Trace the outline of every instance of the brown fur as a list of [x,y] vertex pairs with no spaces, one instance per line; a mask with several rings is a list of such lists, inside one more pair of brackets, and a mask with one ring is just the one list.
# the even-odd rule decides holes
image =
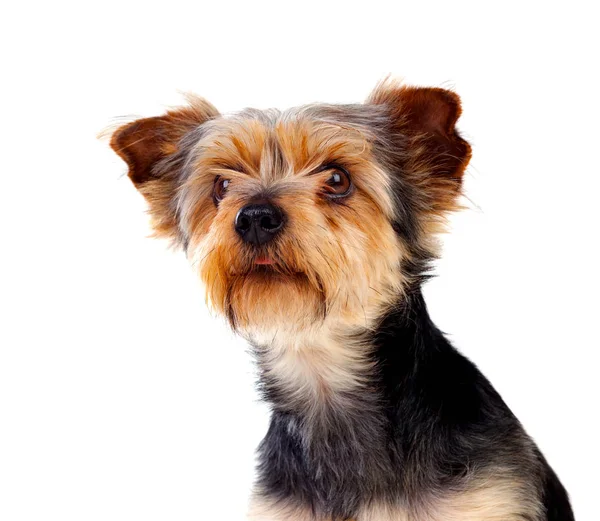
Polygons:
[[471,147],[456,131],[455,125],[462,111],[460,99],[453,91],[437,88],[421,88],[406,86],[394,81],[387,80],[378,85],[368,99],[368,103],[385,106],[390,112],[394,132],[405,137],[406,141],[400,146],[409,152],[398,158],[396,166],[402,170],[408,184],[415,193],[416,210],[420,217],[420,225],[423,232],[421,247],[435,255],[437,250],[435,234],[443,232],[447,214],[460,209],[459,200],[464,172],[471,158]]
[[[110,145],[127,163],[131,180],[147,200],[156,234],[184,247],[204,283],[210,305],[256,346],[269,346],[263,358],[264,372],[287,390],[288,399],[309,409],[309,417],[317,417],[323,403],[349,409],[353,405],[344,401],[349,389],[360,387],[369,370],[368,349],[354,333],[373,329],[384,312],[412,282],[413,273],[402,267],[425,261],[435,253],[435,236],[447,212],[456,209],[464,170],[471,154],[469,145],[459,137],[454,128],[461,109],[458,97],[449,91],[406,87],[388,82],[379,86],[366,102],[375,117],[393,126],[389,135],[402,136],[403,142],[387,142],[351,110],[332,106],[304,107],[283,113],[251,111],[223,118],[207,101],[193,97],[187,107],[172,110],[163,116],[138,120],[117,129]],[[509,510],[519,485],[492,480],[460,492],[423,501],[423,510],[387,505],[370,505],[361,512],[356,521],[449,521],[502,520],[489,514],[493,505],[506,521],[521,519]],[[237,212],[246,204],[267,201],[278,206],[285,213],[285,232],[259,252],[276,261],[272,266],[256,266],[257,252],[242,241],[233,226]],[[251,518],[257,521],[339,521],[314,519],[311,513],[255,497]],[[349,172],[354,188],[346,199],[332,200],[323,196],[324,185],[337,165]],[[404,235],[394,228],[401,205],[410,206],[410,214],[417,216],[413,231]],[[213,192],[216,178],[230,180],[225,197],[216,205]]]
[[[273,323],[273,315],[292,317],[297,331],[326,313],[334,312],[350,325],[367,324],[406,283],[397,267],[415,255],[414,247],[401,242],[388,223],[394,207],[389,195],[392,181],[372,149],[372,137],[367,128],[305,117],[300,110],[287,117],[266,117],[257,113],[241,118],[221,118],[214,107],[200,98],[190,98],[189,106],[169,111],[165,116],[137,120],[116,130],[110,144],[129,166],[129,176],[148,202],[155,233],[176,243],[189,243],[189,253],[205,282],[209,300],[217,311],[228,315],[236,328],[257,327],[262,322]],[[398,133],[407,137],[404,155],[398,159],[408,186],[416,194],[414,203],[420,215],[418,250],[435,253],[435,236],[447,211],[456,209],[463,171],[470,157],[470,147],[453,129],[461,110],[458,96],[446,90],[407,87],[387,82],[377,87],[366,103],[387,108]],[[289,213],[287,233],[276,249],[269,247],[267,253],[278,259],[278,275],[267,279],[258,272],[247,278],[253,262],[229,224],[243,202],[267,197]],[[327,173],[318,171],[325,165],[338,162],[348,169],[357,188],[350,205],[333,204],[318,196]],[[216,211],[212,199],[213,182],[216,175],[226,176],[232,181],[228,196]],[[183,173],[182,139],[201,126],[207,129],[190,148],[191,167]],[[350,283],[340,287],[341,279]]]
[[193,96],[187,96],[188,106],[170,110],[163,116],[140,119],[119,127],[112,135],[110,145],[113,149],[129,166],[129,177],[148,202],[153,227],[157,236],[170,239],[176,243],[179,234],[176,214],[173,202],[177,190],[179,173],[175,168],[156,172],[156,166],[178,152],[180,140],[186,133],[218,115],[216,108],[201,98]]
[[[360,384],[369,348],[349,339],[354,331],[369,329],[411,281],[403,266],[435,254],[435,235],[446,212],[455,208],[463,171],[470,156],[470,148],[456,133],[453,127],[461,111],[458,96],[442,89],[410,88],[387,81],[376,88],[366,103],[374,108],[374,118],[383,115],[394,125],[391,134],[406,136],[406,143],[381,143],[367,121],[353,121],[343,106],[308,106],[282,113],[275,111],[247,111],[237,116],[221,117],[214,107],[200,98],[190,98],[188,106],[169,111],[163,116],[138,120],[117,129],[110,144],[129,166],[129,177],[147,200],[156,234],[186,246],[189,258],[206,285],[208,303],[219,313],[228,317],[232,326],[255,344],[271,344],[271,350],[265,358],[266,370],[306,403],[319,404],[324,396]],[[258,270],[254,264],[255,253],[237,235],[232,224],[239,209],[250,202],[268,200],[282,208],[286,215],[286,231],[276,242],[265,246],[262,253],[276,260],[275,266]],[[392,195],[398,182],[404,182],[407,202],[418,216],[416,239],[408,240],[398,235],[391,225],[397,210]],[[348,170],[355,188],[347,200],[331,201],[321,196],[324,184],[336,163]],[[216,176],[226,177],[230,182],[226,196],[217,207],[212,197]],[[404,179],[391,178],[390,170],[402,171]]]
[[[368,140],[355,130],[299,118],[270,126],[255,119],[217,122],[196,148],[197,157],[190,176],[183,186],[180,207],[188,229],[191,255],[198,261],[201,275],[207,286],[210,301],[216,310],[229,316],[237,328],[242,330],[286,324],[295,331],[304,330],[324,315],[333,313],[351,326],[365,323],[377,316],[389,293],[396,294],[402,285],[398,268],[404,251],[389,223],[392,206],[389,196],[389,178],[373,161]],[[241,206],[248,201],[266,198],[280,206],[287,215],[286,233],[277,244],[266,248],[269,255],[278,260],[276,276],[253,272],[252,258],[230,224]],[[352,173],[357,189],[352,196],[352,205],[330,203],[319,196],[323,185],[330,173],[322,166],[341,161]],[[225,175],[232,181],[227,197],[222,201],[217,212],[211,200],[213,181],[216,175]],[[382,252],[374,258],[369,253],[374,251]],[[353,279],[354,273],[360,273],[360,280]]]

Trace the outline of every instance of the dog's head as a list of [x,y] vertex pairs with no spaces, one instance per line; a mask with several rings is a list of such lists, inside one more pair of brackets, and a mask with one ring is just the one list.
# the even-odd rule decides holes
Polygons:
[[111,146],[128,164],[130,178],[147,200],[156,233],[183,247],[206,285],[208,301],[239,330],[249,335],[284,330],[292,332],[330,321],[349,327],[369,326],[410,286],[418,282],[435,252],[435,239],[446,212],[456,208],[464,170],[470,158],[470,147],[457,133],[454,126],[461,112],[458,96],[444,89],[407,87],[388,82],[377,87],[364,105],[310,105],[282,112],[250,110],[224,117],[208,102],[192,97],[187,106],[169,111],[163,116],[138,120],[120,127],[112,136]]

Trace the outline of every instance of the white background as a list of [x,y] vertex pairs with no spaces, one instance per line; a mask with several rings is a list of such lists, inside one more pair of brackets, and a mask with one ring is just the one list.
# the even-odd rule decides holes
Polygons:
[[377,81],[390,72],[416,84],[452,87],[463,97],[464,113],[459,126],[474,146],[474,158],[465,180],[470,209],[455,217],[435,279],[425,287],[433,319],[492,381],[538,443],[570,492],[578,520],[598,520],[599,452],[597,330],[600,260],[598,252],[599,157],[598,26],[591,2],[489,3],[362,2],[318,3],[107,2],[29,2],[2,9],[1,23],[0,206],[2,229],[0,391],[0,520],[41,520],[242,520],[253,473],[253,450],[266,430],[268,409],[257,402],[250,359],[243,344],[205,310],[202,290],[182,255],[149,238],[143,201],[125,176],[125,165],[95,135],[122,115],[152,116],[181,101],[179,90],[203,94],[225,113],[248,106],[281,108],[314,101],[354,102],[363,100]]

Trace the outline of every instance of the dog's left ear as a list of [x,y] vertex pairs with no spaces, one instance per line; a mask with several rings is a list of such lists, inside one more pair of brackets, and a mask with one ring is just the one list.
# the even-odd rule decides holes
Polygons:
[[460,193],[463,173],[471,157],[471,146],[459,135],[455,125],[461,113],[460,98],[454,92],[439,88],[419,88],[387,83],[382,83],[370,96],[367,103],[386,106],[388,112],[391,128],[390,136],[398,168],[408,181],[416,185],[426,199],[423,203],[434,213],[442,213],[455,207],[457,197]]
[[140,119],[121,126],[111,135],[110,146],[128,165],[128,176],[148,202],[153,227],[157,236],[169,238],[175,243],[180,242],[176,211],[175,197],[181,180],[179,174],[186,157],[185,136],[206,122],[219,116],[217,109],[203,98],[188,96],[188,105],[170,110],[165,115]]

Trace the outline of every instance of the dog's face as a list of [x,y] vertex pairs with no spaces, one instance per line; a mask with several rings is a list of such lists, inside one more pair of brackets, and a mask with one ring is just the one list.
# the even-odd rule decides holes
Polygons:
[[225,118],[203,99],[190,99],[190,106],[168,112],[165,116],[135,121],[116,130],[110,145],[129,165],[129,176],[148,201],[156,232],[184,247],[205,284],[209,301],[235,328],[253,338],[281,331],[292,333],[329,323],[348,328],[370,327],[389,305],[421,276],[434,252],[432,239],[446,211],[454,208],[471,150],[453,128],[461,110],[457,96],[445,90],[409,88],[386,83],[375,90],[367,102],[359,105],[312,105],[283,112],[248,110]]

